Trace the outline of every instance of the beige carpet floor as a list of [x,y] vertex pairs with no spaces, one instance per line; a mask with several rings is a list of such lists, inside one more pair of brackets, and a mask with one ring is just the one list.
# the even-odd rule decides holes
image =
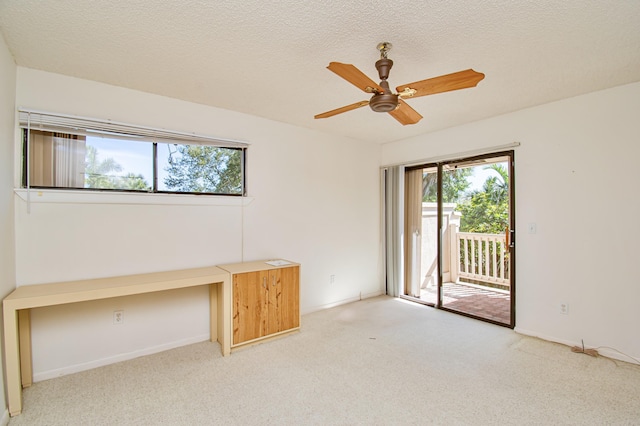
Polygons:
[[228,357],[221,357],[218,344],[205,342],[38,383],[24,391],[24,409],[22,414],[11,419],[10,425],[640,425],[640,366],[613,360],[572,353],[568,347],[520,335],[509,329],[388,297],[378,297],[303,316],[302,332],[281,339],[241,350]]

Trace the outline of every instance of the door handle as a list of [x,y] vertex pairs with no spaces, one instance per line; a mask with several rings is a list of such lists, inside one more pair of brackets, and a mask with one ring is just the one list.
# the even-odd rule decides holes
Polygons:
[[515,247],[515,230],[511,230],[508,226],[505,229],[505,240],[506,252],[510,251],[510,249]]
[[510,239],[509,226],[505,227],[505,243],[506,251],[509,251],[510,245]]

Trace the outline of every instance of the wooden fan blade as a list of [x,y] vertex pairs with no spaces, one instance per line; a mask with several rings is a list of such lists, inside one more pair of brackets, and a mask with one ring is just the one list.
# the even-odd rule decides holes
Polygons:
[[347,64],[336,62],[331,62],[327,68],[349,82],[367,93],[372,93],[375,91],[383,92],[383,88],[368,77],[356,67],[351,64]]
[[409,97],[416,97],[456,90],[474,87],[486,76],[482,73],[479,73],[471,69],[462,71],[399,86],[396,89],[400,96]]
[[314,116],[315,119],[327,118],[335,115],[349,111],[368,105],[370,101],[362,101],[352,104],[339,108],[326,112],[319,114]]
[[394,110],[389,112],[390,115],[403,125],[415,124],[423,118],[420,114],[405,102],[402,99],[398,99],[398,107]]

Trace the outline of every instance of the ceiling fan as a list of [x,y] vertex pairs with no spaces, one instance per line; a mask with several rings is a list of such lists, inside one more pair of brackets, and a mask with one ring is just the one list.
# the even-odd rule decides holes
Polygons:
[[349,82],[365,92],[374,94],[370,99],[358,102],[316,115],[315,119],[327,118],[368,105],[374,112],[387,112],[400,123],[404,125],[415,124],[423,117],[405,102],[404,98],[418,97],[450,91],[474,87],[484,78],[484,74],[470,69],[398,86],[395,94],[390,90],[388,81],[389,73],[394,61],[387,58],[388,51],[392,48],[392,44],[388,42],[378,43],[377,48],[380,52],[380,58],[375,64],[381,81],[378,85],[353,65],[336,62],[331,62],[327,68]]

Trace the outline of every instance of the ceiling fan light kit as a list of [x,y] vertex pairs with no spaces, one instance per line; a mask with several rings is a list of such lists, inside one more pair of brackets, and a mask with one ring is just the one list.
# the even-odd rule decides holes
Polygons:
[[377,84],[353,65],[336,62],[331,62],[327,68],[349,82],[365,92],[373,94],[369,101],[362,101],[320,114],[316,115],[315,119],[326,118],[368,105],[373,111],[388,113],[399,122],[404,125],[415,124],[423,118],[420,114],[401,99],[421,96],[474,87],[484,78],[483,74],[470,69],[398,86],[395,93],[390,90],[388,80],[389,74],[394,62],[386,56],[393,45],[388,42],[378,43],[377,48],[380,52],[380,58],[375,64],[381,83]]

